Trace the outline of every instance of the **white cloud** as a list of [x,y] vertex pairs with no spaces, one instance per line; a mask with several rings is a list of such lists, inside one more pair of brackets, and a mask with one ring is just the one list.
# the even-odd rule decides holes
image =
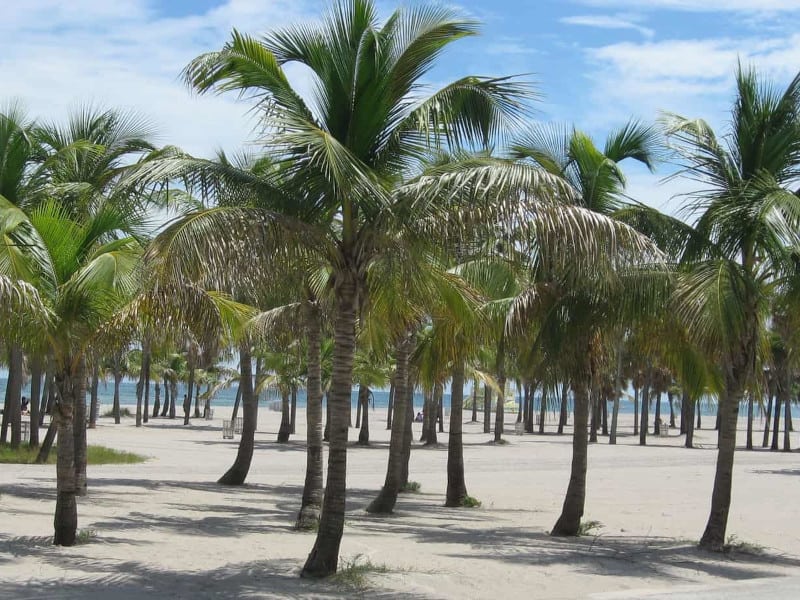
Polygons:
[[650,28],[644,27],[638,24],[632,19],[621,16],[597,15],[578,15],[560,19],[560,22],[571,25],[584,26],[605,29],[628,29],[637,31],[644,36],[649,38],[654,35],[654,31]]
[[[303,1],[273,0],[229,0],[205,13],[178,17],[167,17],[154,13],[148,0],[73,0],[68,3],[58,0],[29,0],[25,2],[4,2],[0,8],[0,36],[4,41],[4,50],[0,57],[0,81],[4,82],[2,99],[20,98],[33,115],[50,120],[63,120],[71,107],[86,101],[105,106],[130,108],[151,118],[158,126],[161,142],[178,144],[193,153],[207,155],[217,148],[236,149],[251,137],[252,122],[244,116],[250,105],[234,101],[234,97],[194,97],[179,79],[180,70],[196,55],[222,47],[233,26],[256,34],[297,19],[308,19],[312,14]],[[301,74],[299,86],[308,86]]]
[[729,106],[737,61],[753,66],[763,75],[780,83],[792,77],[800,64],[800,33],[789,36],[766,39],[759,38],[691,40],[671,40],[643,43],[620,43],[586,50],[591,68],[587,77],[591,83],[592,108],[595,119],[617,122],[631,115],[654,119],[661,109],[693,116],[701,116],[717,124],[721,123]]
[[800,0],[648,0],[644,1],[636,0],[577,0],[581,4],[598,7],[619,8],[627,8],[639,10],[655,10],[666,9],[695,12],[745,12],[749,13],[764,12],[779,12],[800,11]]

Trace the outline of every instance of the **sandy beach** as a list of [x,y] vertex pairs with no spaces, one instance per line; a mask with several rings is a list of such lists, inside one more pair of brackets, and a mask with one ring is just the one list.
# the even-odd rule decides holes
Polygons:
[[[56,466],[7,465],[0,466],[0,598],[349,598],[661,598],[758,598],[774,585],[773,599],[800,586],[800,522],[797,504],[800,467],[797,453],[738,452],[728,533],[747,546],[728,555],[709,555],[694,548],[707,519],[715,457],[715,431],[706,429],[695,432],[696,450],[682,448],[683,437],[651,438],[648,448],[640,448],[632,435],[632,417],[626,414],[618,446],[590,445],[586,519],[602,524],[585,537],[571,540],[546,535],[558,515],[569,475],[570,435],[514,435],[512,422],[507,428],[508,445],[492,446],[480,423],[465,424],[465,460],[468,491],[483,503],[478,509],[444,509],[446,444],[433,448],[413,447],[410,478],[422,485],[419,493],[401,495],[395,516],[378,518],[363,511],[384,480],[388,438],[383,411],[370,413],[372,447],[353,446],[348,455],[348,517],[340,555],[347,560],[368,560],[387,571],[369,575],[369,590],[357,590],[340,583],[301,580],[297,575],[315,537],[292,530],[305,473],[303,411],[298,411],[298,433],[288,445],[275,444],[280,413],[260,409],[255,455],[246,487],[224,488],[214,483],[233,461],[239,439],[222,440],[221,422],[231,409],[221,407],[212,421],[195,420],[186,428],[180,420],[156,419],[138,430],[130,417],[116,427],[111,419],[101,418],[96,430],[89,430],[89,442],[150,456],[144,464],[89,467],[89,496],[79,499],[79,529],[91,533],[87,543],[70,548],[51,546]],[[792,433],[792,446],[800,445],[800,434]]]

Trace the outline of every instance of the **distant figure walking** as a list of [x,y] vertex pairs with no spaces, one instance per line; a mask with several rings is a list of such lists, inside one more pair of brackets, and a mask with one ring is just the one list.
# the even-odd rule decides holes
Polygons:
[[424,421],[424,416],[423,412],[418,412],[414,420],[416,422],[420,422],[420,423]]
[[21,413],[23,414],[27,414],[28,412],[28,407],[29,403],[28,399],[24,396],[22,396],[21,401]]

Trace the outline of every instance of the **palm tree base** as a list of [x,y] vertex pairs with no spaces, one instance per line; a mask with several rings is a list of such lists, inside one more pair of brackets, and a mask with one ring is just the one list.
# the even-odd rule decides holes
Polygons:
[[564,537],[574,537],[579,535],[580,531],[580,519],[570,519],[566,518],[562,515],[556,523],[550,533],[551,536]]
[[57,498],[54,522],[54,545],[67,546],[73,546],[76,542],[77,520],[77,506],[75,494],[71,492],[59,492]]
[[301,530],[312,530],[317,529],[319,524],[321,507],[312,505],[302,506],[299,512],[295,526],[296,529]]
[[383,486],[377,498],[370,503],[366,508],[366,512],[373,514],[392,514],[397,500],[397,492],[393,493]]

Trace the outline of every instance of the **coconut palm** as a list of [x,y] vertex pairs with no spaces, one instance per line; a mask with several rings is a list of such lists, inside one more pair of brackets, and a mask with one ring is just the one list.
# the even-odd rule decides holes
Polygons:
[[719,400],[720,421],[719,446],[710,515],[699,545],[719,551],[724,545],[731,498],[733,466],[739,405],[764,363],[766,348],[764,333],[771,289],[793,268],[792,253],[797,246],[800,221],[800,199],[789,187],[796,187],[800,172],[800,73],[781,92],[761,80],[754,71],[740,66],[736,74],[736,96],[731,113],[730,130],[720,139],[706,122],[670,115],[665,120],[668,133],[681,159],[682,174],[698,182],[701,190],[687,199],[684,207],[696,220],[682,258],[690,270],[678,283],[675,308],[696,340],[707,350],[719,352],[724,382]]
[[[562,512],[551,533],[555,535],[578,535],[584,508],[587,460],[587,419],[591,396],[599,390],[600,374],[599,360],[608,341],[604,337],[611,327],[627,322],[633,314],[652,305],[651,285],[660,280],[637,268],[657,258],[655,246],[643,251],[642,247],[625,247],[624,242],[608,249],[608,253],[587,273],[574,265],[560,266],[540,251],[537,257],[532,287],[518,296],[515,318],[520,318],[533,307],[542,310],[540,339],[565,360],[570,367],[568,374],[575,401],[572,469]],[[567,179],[576,191],[575,202],[593,212],[608,216],[623,207],[625,180],[618,163],[632,157],[652,168],[658,154],[656,130],[636,123],[629,123],[608,136],[603,150],[598,149],[587,135],[575,129],[534,128],[512,145],[512,154],[519,160],[529,160],[551,173]],[[635,295],[646,301],[642,304],[629,303]]]

